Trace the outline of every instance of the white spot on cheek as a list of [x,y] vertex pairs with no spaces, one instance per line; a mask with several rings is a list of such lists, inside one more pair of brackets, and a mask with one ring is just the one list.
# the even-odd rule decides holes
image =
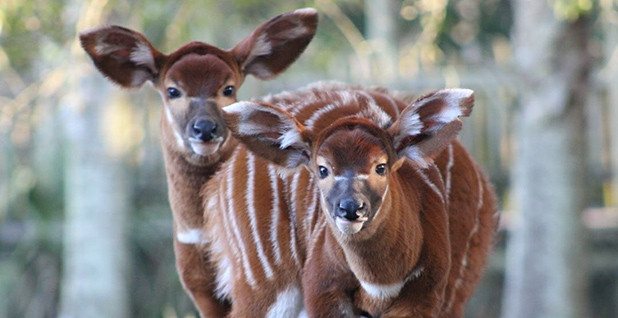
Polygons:
[[202,237],[203,231],[199,229],[192,229],[187,231],[179,232],[176,235],[177,240],[181,243],[186,244],[193,244],[202,243]]
[[268,314],[267,312],[266,317],[270,318],[283,317],[298,317],[303,309],[303,299],[302,294],[300,290],[297,286],[290,286],[285,290],[279,293],[275,302],[269,309]]

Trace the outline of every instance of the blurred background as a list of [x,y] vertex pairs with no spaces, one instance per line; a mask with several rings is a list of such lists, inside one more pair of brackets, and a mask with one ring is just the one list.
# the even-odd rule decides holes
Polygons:
[[286,0],[170,1],[104,0],[82,1],[4,0],[0,2],[0,290],[0,317],[80,317],[82,312],[99,312],[101,317],[196,317],[195,311],[181,287],[174,266],[171,220],[159,135],[160,97],[149,86],[135,91],[122,90],[103,78],[80,48],[76,36],[79,31],[104,24],[118,24],[141,32],[160,50],[167,54],[188,41],[200,40],[228,49],[273,15],[303,7],[315,7],[321,14],[317,35],[301,58],[279,78],[265,82],[249,77],[239,92],[241,100],[296,88],[317,80],[332,79],[359,84],[378,85],[416,95],[444,87],[467,87],[476,91],[476,105],[460,137],[495,185],[502,217],[496,246],[483,279],[468,307],[467,317],[618,317],[618,12],[615,0],[320,0],[312,1]]

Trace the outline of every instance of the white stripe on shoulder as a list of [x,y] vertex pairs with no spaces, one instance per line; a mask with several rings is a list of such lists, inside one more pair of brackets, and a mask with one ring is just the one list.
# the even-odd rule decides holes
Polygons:
[[446,168],[446,180],[445,184],[446,188],[446,197],[447,201],[450,200],[451,179],[451,171],[454,164],[453,144],[451,142],[448,147],[448,160]]
[[297,266],[300,268],[301,264],[300,259],[298,253],[298,249],[296,233],[296,220],[297,216],[296,209],[296,201],[297,191],[300,173],[299,171],[294,173],[292,183],[290,189],[291,200],[290,203],[291,207],[290,208],[290,246],[292,255]]
[[258,256],[264,270],[265,275],[270,280],[273,276],[273,271],[264,251],[258,229],[256,212],[255,207],[255,172],[255,157],[252,152],[247,152],[247,169],[248,171],[246,197],[246,206],[249,217],[253,239],[254,244],[255,243]]
[[[244,271],[247,281],[252,288],[255,288],[256,283],[249,261],[246,248],[238,225],[237,218],[234,207],[234,181],[233,175],[234,171],[233,166],[229,170],[227,176],[227,190],[226,188],[227,201],[229,209],[229,214],[231,221],[231,225],[239,247]],[[243,158],[237,156],[238,160],[242,160]]]
[[419,170],[417,170],[419,174],[423,180],[435,193],[439,197],[443,204],[444,203],[445,203],[444,199],[443,194],[439,189],[427,176],[420,168]]
[[281,211],[280,210],[280,203],[277,174],[273,165],[269,163],[268,167],[268,171],[271,188],[272,200],[271,218],[270,233],[270,242],[272,246],[274,252],[275,264],[280,265],[282,260],[281,257],[281,253],[279,245],[278,236],[279,219]]

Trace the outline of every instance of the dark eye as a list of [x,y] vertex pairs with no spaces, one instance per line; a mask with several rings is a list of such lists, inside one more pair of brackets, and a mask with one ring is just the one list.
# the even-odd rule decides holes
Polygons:
[[179,89],[172,87],[168,87],[167,90],[168,98],[173,99],[181,97],[182,94],[181,93]]
[[318,167],[320,180],[325,178],[329,175],[329,171],[326,167],[322,166],[321,166]]
[[230,85],[229,85],[225,87],[223,91],[223,95],[228,97],[233,96],[234,96],[234,86]]
[[376,173],[383,176],[386,172],[386,164],[378,164],[375,169]]

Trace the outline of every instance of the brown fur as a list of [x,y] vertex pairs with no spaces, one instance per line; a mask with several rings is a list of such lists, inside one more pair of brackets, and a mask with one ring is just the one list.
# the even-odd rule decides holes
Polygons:
[[[464,307],[480,277],[496,225],[494,197],[491,187],[458,141],[452,141],[461,127],[460,121],[442,122],[431,115],[444,107],[441,99],[423,105],[434,111],[418,113],[424,124],[419,138],[394,138],[401,130],[399,120],[389,127],[366,111],[365,100],[359,96],[367,93],[392,118],[401,118],[408,111],[416,111],[414,105],[404,110],[400,103],[376,91],[358,92],[355,88],[336,86],[298,91],[296,96],[284,93],[269,100],[287,111],[265,104],[246,104],[225,115],[232,133],[261,157],[251,159],[255,166],[254,185],[265,188],[259,198],[268,201],[278,200],[282,209],[287,208],[290,220],[279,222],[280,226],[297,226],[289,232],[297,241],[280,241],[280,246],[289,247],[282,263],[276,267],[275,277],[270,279],[258,278],[257,287],[248,287],[243,271],[236,271],[232,294],[250,299],[256,291],[261,295],[279,294],[281,286],[292,285],[301,270],[307,312],[313,317],[344,317],[364,311],[376,316],[393,317],[462,316]],[[331,167],[334,172],[353,167],[361,174],[371,170],[361,165],[373,164],[386,154],[390,168],[389,191],[382,205],[382,212],[361,232],[343,237],[322,204],[314,207],[311,203],[317,192],[333,187],[331,180],[318,181],[316,155],[329,157],[326,161],[341,167]],[[242,169],[249,158],[245,149],[229,161],[240,161],[231,177],[235,184],[230,185],[219,179],[216,184],[210,183],[206,193],[229,191],[242,197],[247,188],[246,179],[240,176],[252,172]],[[381,285],[399,282],[421,267],[420,275],[409,280],[395,297],[377,300],[360,287],[359,279]],[[290,169],[303,164],[309,169],[299,169],[275,180],[284,188],[267,187],[269,160]],[[271,207],[256,206],[254,212],[259,224],[267,224],[259,231],[262,238],[267,231]],[[401,160],[400,150],[411,146],[417,147],[424,159],[411,161]],[[279,146],[284,131],[297,130],[300,137],[283,150]],[[352,134],[350,141],[342,139],[323,149],[319,148],[328,137]],[[460,99],[461,116],[469,115],[472,97]],[[251,228],[245,224],[240,239],[252,248]],[[260,273],[259,258],[250,250],[250,268]],[[314,123],[310,118],[333,104],[337,106]],[[295,245],[305,266],[298,266],[290,252]],[[341,90],[357,96],[338,104],[338,94]],[[247,203],[234,202],[237,215],[247,213]],[[368,137],[353,136],[358,130],[380,140],[379,147]],[[271,125],[259,125],[261,115],[274,118]],[[341,119],[345,114],[365,117],[368,119]],[[265,257],[272,260],[272,246],[266,246]],[[371,175],[367,180],[371,188],[379,182]],[[225,247],[228,255],[234,255],[234,245]],[[259,124],[252,126],[251,130],[242,130],[246,123]],[[233,262],[233,269],[241,269],[243,264]],[[359,149],[367,159],[354,155]],[[439,127],[438,133],[427,131]],[[233,195],[226,200],[237,201]],[[219,227],[214,221],[210,226]]]
[[[139,87],[149,80],[160,93],[164,102],[161,118],[161,138],[169,190],[169,198],[174,220],[174,245],[177,269],[184,287],[203,317],[221,317],[226,315],[230,308],[229,300],[216,298],[214,291],[214,271],[206,253],[207,245],[206,241],[188,243],[179,241],[178,234],[203,228],[204,218],[200,190],[224,161],[230,156],[237,143],[228,133],[219,109],[236,101],[236,94],[225,95],[224,90],[228,85],[238,90],[248,73],[262,79],[269,79],[284,71],[300,55],[311,40],[317,27],[317,15],[315,10],[303,10],[283,14],[273,18],[257,27],[250,35],[229,51],[223,50],[203,42],[191,42],[168,55],[161,53],[140,33],[118,26],[100,27],[80,34],[81,44],[101,73],[117,84],[127,88]],[[217,139],[197,143],[190,138],[193,121],[205,118],[218,124]],[[171,99],[167,94],[168,87],[176,87],[182,95]],[[265,51],[264,45],[271,47]]]

